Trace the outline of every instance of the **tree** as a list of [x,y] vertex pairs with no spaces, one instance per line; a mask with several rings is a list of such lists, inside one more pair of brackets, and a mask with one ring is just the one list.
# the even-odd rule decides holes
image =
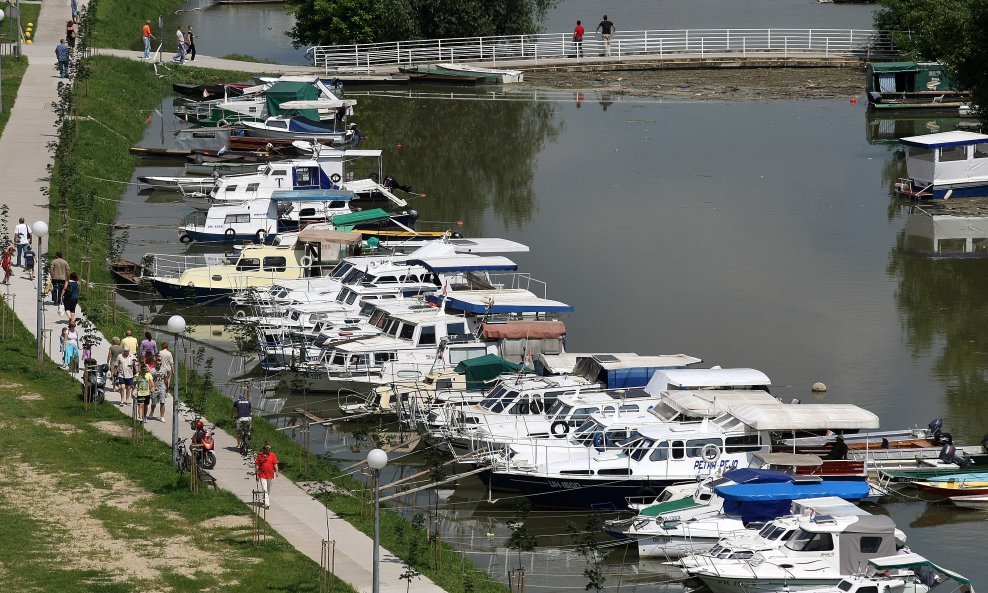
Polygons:
[[295,46],[380,42],[430,38],[467,37],[499,35],[532,34],[539,30],[547,12],[559,0],[286,0],[285,7],[296,15],[296,25],[288,33]]
[[[942,63],[952,72],[955,83],[960,87],[971,91],[976,104],[988,107],[988,0],[880,0],[882,7],[875,15],[875,25],[877,29],[893,31],[893,42],[909,57]],[[986,120],[986,110],[982,110],[982,119]]]

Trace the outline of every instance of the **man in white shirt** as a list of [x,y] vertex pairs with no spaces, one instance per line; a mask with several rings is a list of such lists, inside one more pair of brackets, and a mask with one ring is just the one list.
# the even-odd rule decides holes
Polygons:
[[16,225],[14,233],[14,242],[17,246],[16,257],[16,267],[22,267],[22,254],[26,252],[31,241],[31,231],[29,226],[25,224],[25,220],[22,216],[19,220],[19,224]]
[[181,25],[179,25],[176,32],[176,39],[178,47],[178,51],[172,59],[173,62],[177,62],[180,64],[184,64],[186,52],[185,40]]

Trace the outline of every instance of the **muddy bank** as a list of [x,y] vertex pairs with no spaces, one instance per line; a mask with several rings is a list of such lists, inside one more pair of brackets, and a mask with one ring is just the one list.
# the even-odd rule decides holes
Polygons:
[[815,99],[860,96],[864,93],[865,76],[862,68],[772,68],[754,69],[732,68],[708,70],[629,70],[602,72],[529,71],[525,73],[525,87],[534,90],[606,91],[614,94],[660,98],[665,99],[739,101]]

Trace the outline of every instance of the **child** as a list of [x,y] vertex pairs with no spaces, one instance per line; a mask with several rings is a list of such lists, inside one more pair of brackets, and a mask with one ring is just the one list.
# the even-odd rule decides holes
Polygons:
[[28,274],[30,279],[33,280],[35,279],[35,253],[29,244],[24,255],[24,267]]
[[153,417],[155,405],[159,405],[159,411],[158,420],[164,422],[166,392],[165,379],[166,372],[162,365],[160,357],[155,359],[154,364],[151,368],[152,377],[155,388],[150,401],[150,417]]
[[85,337],[83,342],[82,359],[83,362],[91,358],[92,358],[92,343],[91,338]]
[[59,352],[64,356],[61,358],[64,358],[65,347],[67,339],[67,335],[68,331],[67,327],[63,327],[60,335],[59,344]]
[[0,263],[4,274],[2,284],[9,284],[9,280],[12,274],[12,259],[16,249],[11,245],[4,254]]

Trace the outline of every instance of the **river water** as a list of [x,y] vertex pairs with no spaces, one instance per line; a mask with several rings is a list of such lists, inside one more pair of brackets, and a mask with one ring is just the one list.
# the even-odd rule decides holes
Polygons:
[[[603,13],[608,13],[618,30],[664,29],[777,28],[807,28],[870,29],[874,6],[867,4],[836,5],[819,3],[814,0],[669,0],[642,2],[624,0],[602,3],[585,0],[564,0],[547,14],[543,30],[550,32],[570,32],[579,18],[590,31],[600,21]],[[209,0],[187,0],[176,13],[160,16],[166,53],[175,51],[173,30],[180,24],[185,31],[190,24],[195,32],[198,53],[211,56],[238,54],[286,64],[305,64],[304,50],[292,48],[290,39],[283,33],[294,26],[294,17],[277,3],[260,3],[240,5],[216,4]],[[140,50],[140,39],[135,36],[133,49]],[[483,33],[492,36],[498,32]]]

